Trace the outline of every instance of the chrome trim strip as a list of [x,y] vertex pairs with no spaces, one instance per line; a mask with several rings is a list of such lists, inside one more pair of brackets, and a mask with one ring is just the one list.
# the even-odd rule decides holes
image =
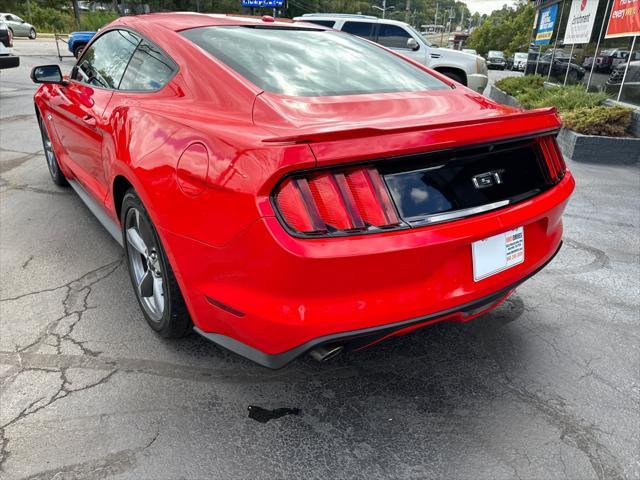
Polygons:
[[94,200],[76,180],[71,179],[67,179],[68,182],[78,195],[83,202],[91,212],[109,233],[118,243],[123,248],[123,243],[122,234],[120,228],[117,223],[112,220],[105,211],[104,207]]
[[508,199],[501,201],[451,212],[429,215],[422,217],[417,217],[406,219],[407,222],[412,226],[417,226],[428,225],[457,219],[482,213],[503,207],[510,204],[511,200]]

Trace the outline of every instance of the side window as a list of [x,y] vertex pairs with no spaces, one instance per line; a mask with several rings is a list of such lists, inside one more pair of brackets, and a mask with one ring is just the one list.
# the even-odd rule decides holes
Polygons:
[[173,74],[176,68],[174,62],[170,59],[157,47],[149,42],[143,40],[138,47],[127,67],[119,87],[120,90],[151,91],[160,89],[167,83]]
[[357,22],[349,21],[345,22],[341,30],[348,33],[364,38],[371,40],[373,40],[373,28],[375,25],[374,23],[366,22]]
[[84,52],[74,70],[73,79],[77,81],[98,87],[116,89],[119,84],[126,67],[140,40],[138,36],[124,30],[112,30],[100,36]]
[[333,28],[335,24],[335,21],[325,20],[305,20],[305,22],[307,22],[330,28]]
[[384,24],[379,24],[378,43],[388,48],[401,49],[408,49],[407,42],[409,38],[412,38],[406,30],[396,25]]

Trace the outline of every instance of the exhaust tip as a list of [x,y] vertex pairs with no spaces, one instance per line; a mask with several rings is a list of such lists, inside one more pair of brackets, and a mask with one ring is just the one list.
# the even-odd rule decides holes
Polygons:
[[328,361],[342,353],[344,349],[344,345],[333,345],[331,346],[322,346],[312,349],[309,353],[311,357],[317,361],[322,362]]

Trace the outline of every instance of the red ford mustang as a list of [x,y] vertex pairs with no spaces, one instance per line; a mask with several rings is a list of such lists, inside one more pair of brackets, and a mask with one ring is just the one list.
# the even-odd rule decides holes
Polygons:
[[343,349],[357,349],[437,321],[467,321],[499,305],[515,287],[545,266],[561,247],[562,212],[575,185],[554,139],[561,122],[553,109],[526,112],[499,105],[441,75],[366,40],[313,25],[258,18],[189,14],[157,14],[119,19],[97,34],[67,78],[56,65],[35,67],[31,78],[42,85],[34,97],[50,175],[58,186],[69,183],[124,248],[134,290],[149,325],[164,337],[180,337],[193,329],[214,342],[266,366],[277,369],[308,350],[317,359],[327,359]]

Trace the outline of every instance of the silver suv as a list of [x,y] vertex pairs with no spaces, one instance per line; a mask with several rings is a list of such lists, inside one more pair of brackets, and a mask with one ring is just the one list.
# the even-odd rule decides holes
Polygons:
[[486,61],[479,56],[445,48],[440,48],[432,44],[410,25],[399,21],[378,18],[373,16],[344,14],[307,14],[294,18],[294,21],[311,23],[343,31],[379,43],[447,76],[452,79],[482,94],[488,82]]

